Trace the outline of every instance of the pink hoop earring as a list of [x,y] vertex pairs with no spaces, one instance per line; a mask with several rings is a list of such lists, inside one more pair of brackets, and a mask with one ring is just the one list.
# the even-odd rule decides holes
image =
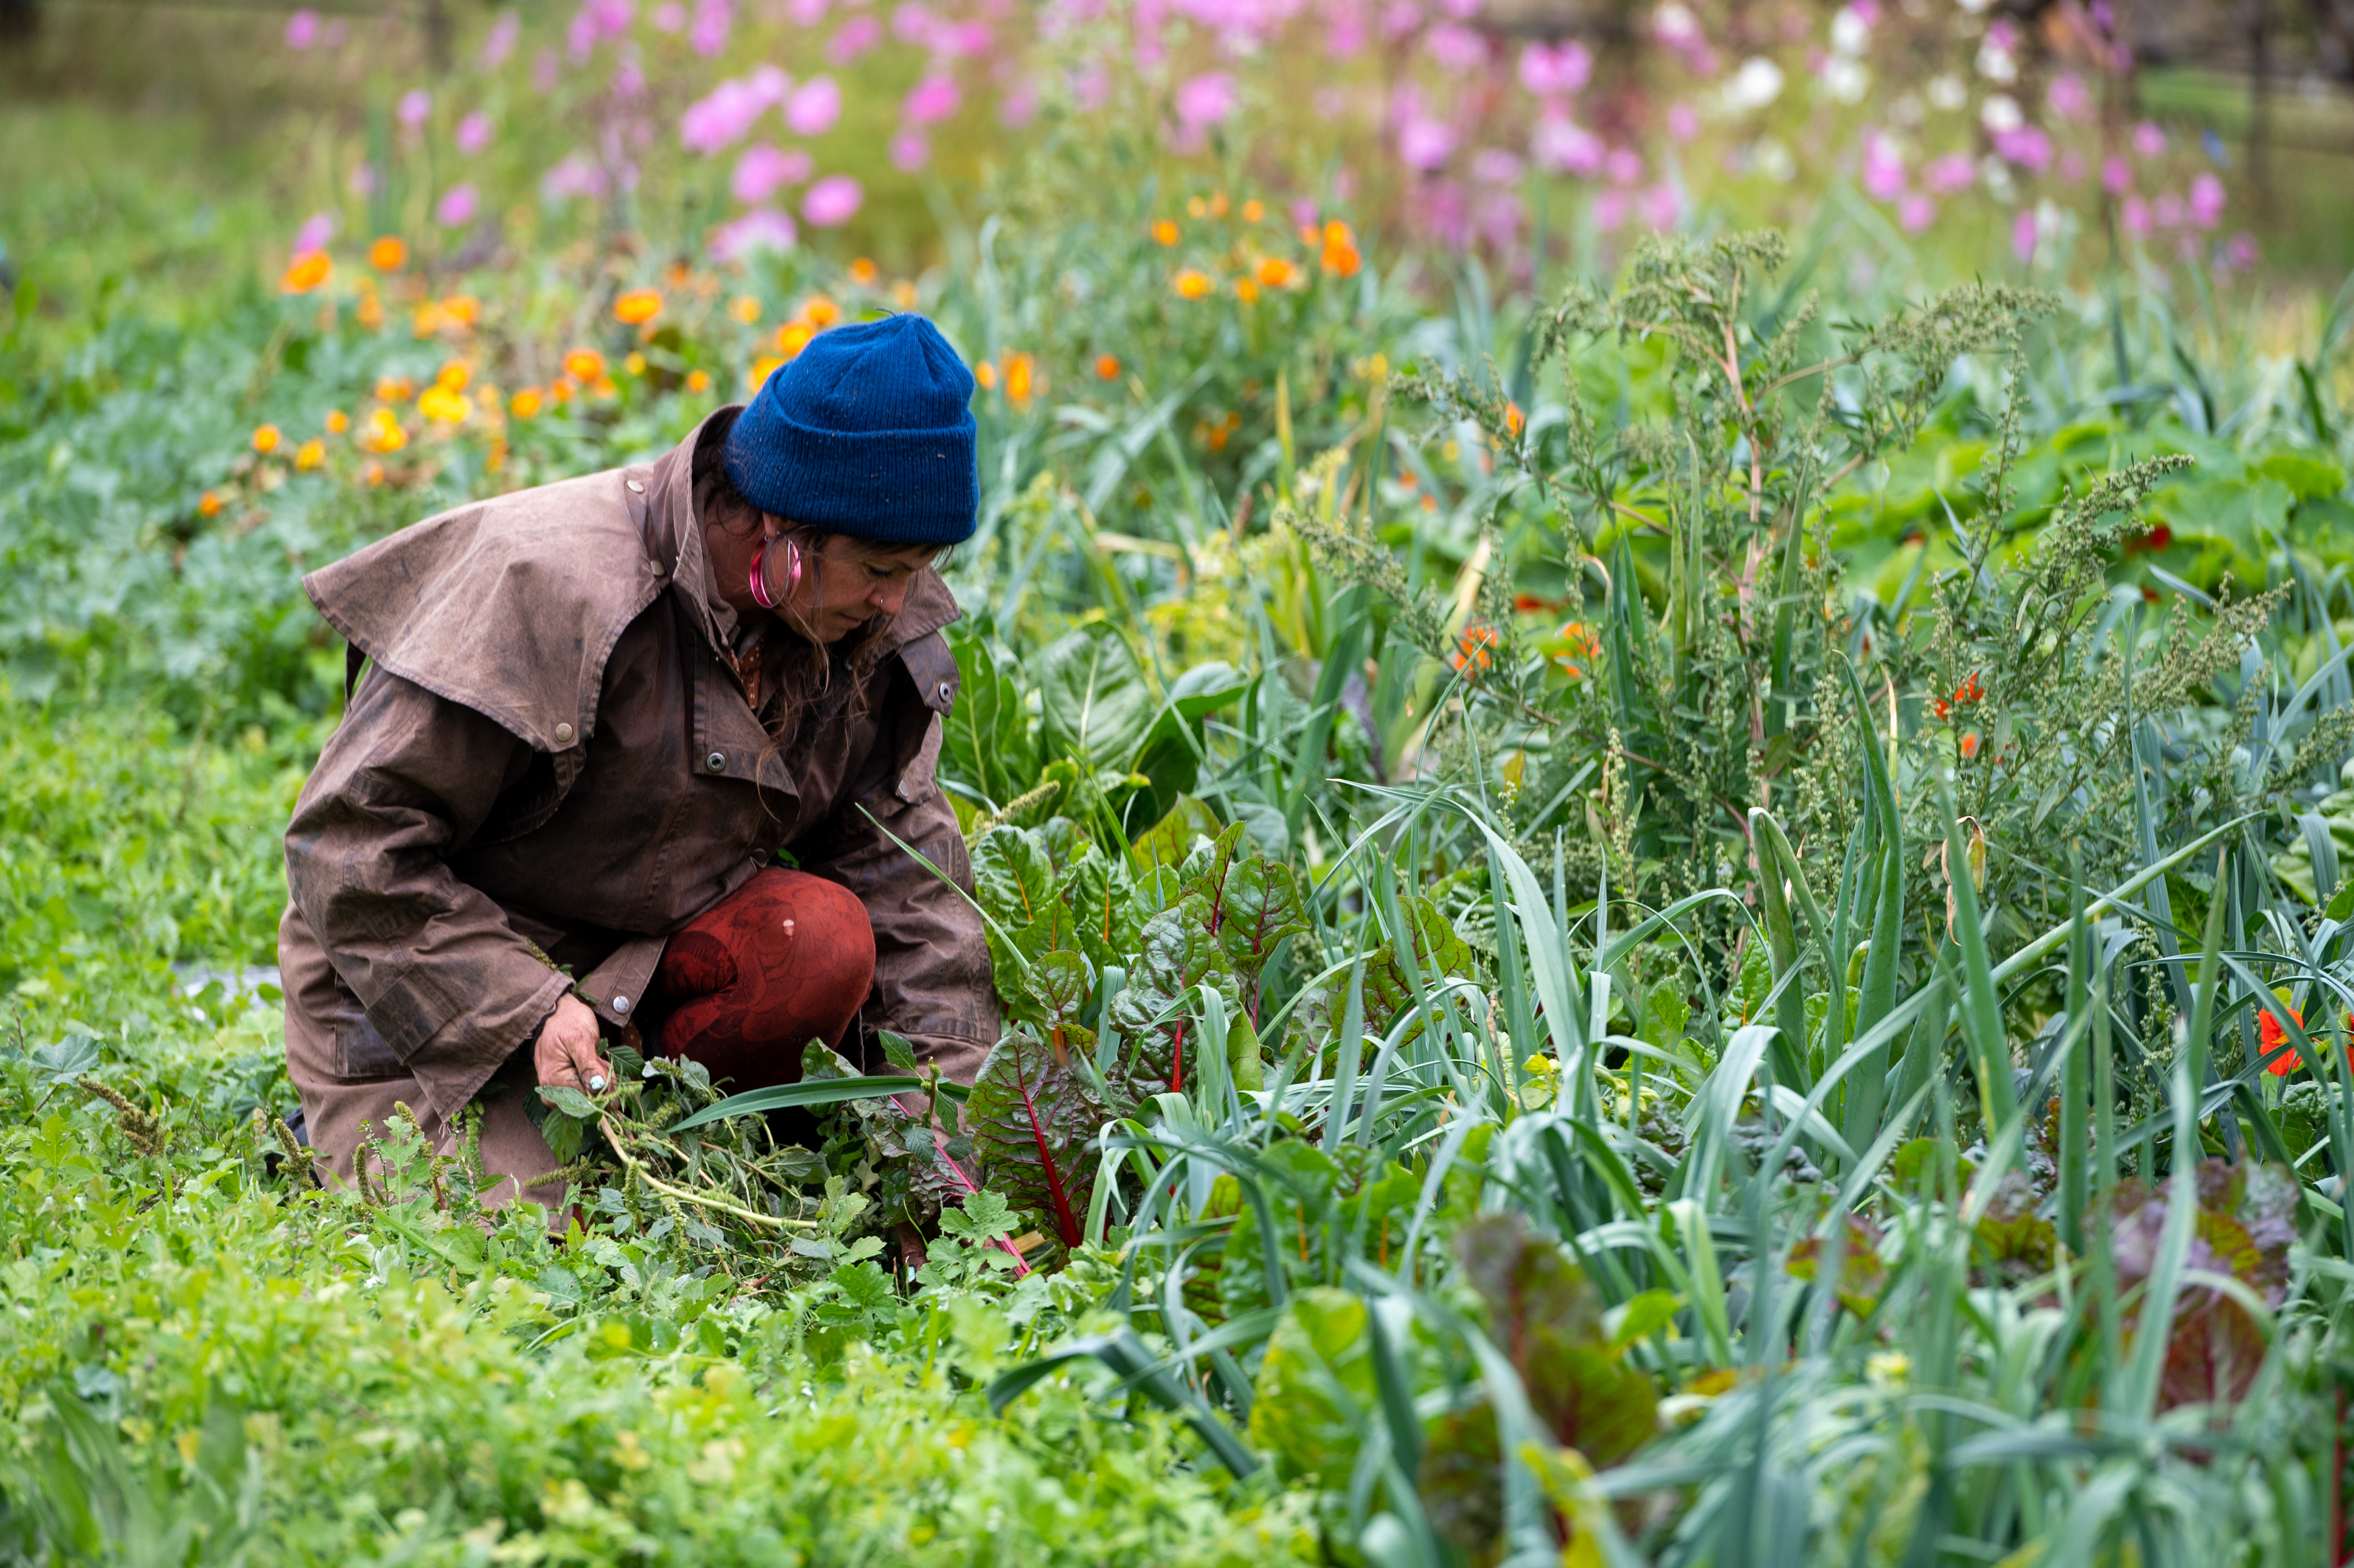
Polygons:
[[777,607],[767,589],[765,582],[765,557],[769,540],[764,536],[751,561],[749,571],[749,590],[754,599],[761,608],[773,611]]

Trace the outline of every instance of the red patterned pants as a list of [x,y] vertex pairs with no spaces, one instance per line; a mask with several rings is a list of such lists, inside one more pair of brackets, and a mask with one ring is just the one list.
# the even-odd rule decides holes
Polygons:
[[798,1080],[804,1046],[816,1038],[840,1050],[873,984],[875,953],[871,921],[860,899],[837,885],[799,871],[773,868],[759,872],[739,890],[670,938],[658,974],[665,1015],[657,1031],[662,1052],[695,1059],[734,1093]]

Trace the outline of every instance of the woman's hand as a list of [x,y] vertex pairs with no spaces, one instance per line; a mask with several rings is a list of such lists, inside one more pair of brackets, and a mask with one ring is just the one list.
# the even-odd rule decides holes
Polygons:
[[545,1086],[566,1086],[599,1094],[612,1082],[613,1068],[599,1054],[599,1028],[595,1012],[569,992],[560,999],[555,1011],[540,1033],[535,1046],[535,1065],[538,1085]]

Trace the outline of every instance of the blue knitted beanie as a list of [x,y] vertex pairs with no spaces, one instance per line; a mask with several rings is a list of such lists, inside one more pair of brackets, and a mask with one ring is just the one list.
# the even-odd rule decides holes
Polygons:
[[889,546],[954,546],[970,537],[977,524],[978,486],[972,375],[937,328],[923,316],[908,313],[822,331],[793,360],[769,376],[726,435],[722,461],[728,482],[754,507],[796,524]]

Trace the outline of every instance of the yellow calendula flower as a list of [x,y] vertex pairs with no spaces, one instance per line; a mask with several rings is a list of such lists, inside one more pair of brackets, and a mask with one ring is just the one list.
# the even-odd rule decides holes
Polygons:
[[1179,270],[1172,279],[1172,288],[1181,298],[1190,301],[1198,301],[1214,291],[1215,282],[1205,273],[1196,269],[1188,268]]
[[323,465],[325,458],[324,441],[316,437],[305,441],[297,450],[292,462],[297,471],[307,471],[315,470]]
[[638,289],[626,291],[616,299],[613,309],[616,319],[629,325],[642,325],[652,321],[660,314],[663,307],[663,297],[653,289]]
[[329,412],[324,420],[324,428],[329,434],[342,434],[348,430],[350,424],[350,418],[343,410],[334,409]]
[[419,397],[417,406],[419,413],[429,419],[439,423],[456,424],[463,421],[472,411],[472,402],[465,395],[438,382]]
[[250,439],[252,449],[258,453],[266,455],[275,450],[282,441],[282,434],[279,428],[273,424],[264,423],[253,431]]

